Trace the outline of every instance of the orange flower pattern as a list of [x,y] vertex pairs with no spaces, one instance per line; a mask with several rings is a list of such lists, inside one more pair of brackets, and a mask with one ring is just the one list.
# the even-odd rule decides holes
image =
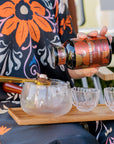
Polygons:
[[29,34],[34,41],[38,42],[40,39],[40,32],[39,28],[46,32],[51,32],[52,30],[51,26],[50,25],[44,17],[46,12],[45,8],[40,4],[39,3],[34,1],[30,3],[30,1],[28,0],[22,0],[24,1],[18,0],[13,0],[3,3],[0,7],[0,15],[1,17],[5,17],[8,19],[6,19],[2,29],[1,32],[1,33],[5,35],[10,35],[15,29],[16,31],[16,41],[19,46],[20,47],[25,41],[28,35]]
[[[56,32],[55,27],[57,27],[57,25],[53,23],[53,20],[49,10],[42,5],[38,2],[37,1],[23,0],[11,0],[9,1],[3,2],[0,6],[0,19],[1,17],[0,24],[0,37],[4,39],[9,38],[9,43],[7,44],[5,40],[1,40],[0,53],[2,56],[0,60],[0,64],[2,68],[0,73],[2,74],[0,75],[13,75],[14,72],[15,74],[15,70],[19,70],[23,71],[22,77],[30,78],[32,77],[36,77],[36,73],[39,72],[40,74],[40,68],[38,59],[36,57],[37,54],[34,52],[37,47],[38,42],[40,41],[41,35],[41,31],[47,33],[49,33]],[[29,52],[24,52],[22,51],[28,50],[29,48]],[[18,47],[22,47],[19,51]]]
[[[0,43],[0,53],[1,57],[0,62],[0,67],[2,67],[0,74],[3,75],[9,75],[7,76],[14,75],[15,77],[15,73],[20,70],[21,75],[16,75],[18,77],[35,78],[38,71],[39,74],[40,72],[40,66],[39,59],[42,65],[49,65],[52,69],[53,67],[48,61],[50,58],[48,47],[48,43],[52,42],[56,44],[66,40],[66,38],[62,38],[62,36],[67,27],[69,27],[69,31],[67,30],[68,35],[72,36],[73,34],[71,24],[71,18],[69,14],[66,18],[66,20],[63,18],[66,12],[65,8],[62,13],[58,13],[60,12],[59,7],[60,2],[59,0],[55,0],[54,2],[43,0],[44,4],[43,3],[39,1],[29,0],[10,0],[4,1],[2,0],[2,4],[0,6]],[[59,34],[61,35],[61,39],[60,41]],[[60,34],[59,31],[59,27],[60,29]],[[60,27],[59,25],[60,22]]]
[[68,33],[72,33],[71,19],[71,17],[72,16],[68,15],[66,20],[63,18],[60,23],[60,31],[59,32],[62,36],[65,30],[67,26],[68,28],[69,26],[70,32]]
[[6,128],[8,127],[1,126],[0,129],[0,135],[4,135],[6,133],[10,130],[12,129],[10,128]]

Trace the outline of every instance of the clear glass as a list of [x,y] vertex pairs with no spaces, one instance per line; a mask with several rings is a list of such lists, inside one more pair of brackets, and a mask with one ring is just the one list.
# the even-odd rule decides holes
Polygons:
[[97,106],[99,99],[100,94],[100,90],[93,88],[88,88],[78,87],[74,87],[73,91],[72,89],[73,95],[73,103],[79,111],[86,112],[92,111],[94,107],[95,108]]
[[35,83],[25,82],[22,90],[21,99],[21,106],[23,110],[27,113],[31,115],[33,115],[40,116],[38,115],[45,116],[60,116],[65,114],[69,112],[72,107],[72,94],[70,86],[69,88],[69,83],[65,83],[65,82],[59,80],[53,79],[51,85],[36,85]]
[[106,105],[108,106],[111,111],[114,111],[114,87],[108,87],[104,88],[104,97]]

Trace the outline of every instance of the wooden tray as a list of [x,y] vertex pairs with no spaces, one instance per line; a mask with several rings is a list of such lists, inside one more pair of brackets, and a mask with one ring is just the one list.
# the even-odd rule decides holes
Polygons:
[[81,112],[77,110],[75,106],[73,106],[70,112],[65,115],[59,117],[53,118],[47,117],[43,118],[45,117],[38,117],[29,115],[25,113],[22,109],[23,108],[9,108],[8,111],[9,113],[12,117],[17,123],[19,125],[30,125],[43,124],[47,124],[64,123],[81,122],[85,121],[89,121],[106,120],[114,120],[114,112],[111,111],[107,106],[103,104],[99,104],[95,109],[94,107],[94,110],[90,112]]

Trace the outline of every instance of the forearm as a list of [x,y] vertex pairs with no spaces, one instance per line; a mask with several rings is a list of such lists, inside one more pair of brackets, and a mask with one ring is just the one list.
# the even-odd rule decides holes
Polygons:
[[82,69],[74,70],[68,69],[68,72],[71,78],[76,79],[80,79],[84,77],[90,77],[98,72],[98,68],[85,68],[87,69]]

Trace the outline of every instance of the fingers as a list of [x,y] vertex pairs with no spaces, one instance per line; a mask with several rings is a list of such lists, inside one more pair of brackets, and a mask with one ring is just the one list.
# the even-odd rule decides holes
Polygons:
[[77,38],[83,39],[87,38],[87,35],[84,33],[80,32],[77,34]]
[[106,26],[103,26],[100,32],[100,35],[103,36],[106,34],[108,30]]
[[[90,32],[87,34],[80,32],[77,34],[77,38],[84,39],[88,37],[97,37],[98,35],[98,31],[93,31],[91,32]],[[103,26],[99,34],[99,35],[104,36],[105,36],[108,30],[109,29],[105,26]],[[108,36],[108,38],[111,44],[112,40],[112,37],[110,36]]]
[[[101,37],[102,36],[105,36],[106,32],[107,34],[108,28],[105,26],[103,26],[100,32]],[[112,36],[110,35],[109,34],[108,38],[110,42],[111,44],[112,42]]]
[[88,32],[87,36],[92,37],[97,37],[98,33],[97,31],[93,31],[89,33]]
[[77,38],[84,39],[88,37],[86,36],[93,37],[97,37],[98,33],[97,31],[93,31],[87,34],[80,32],[77,34]]

